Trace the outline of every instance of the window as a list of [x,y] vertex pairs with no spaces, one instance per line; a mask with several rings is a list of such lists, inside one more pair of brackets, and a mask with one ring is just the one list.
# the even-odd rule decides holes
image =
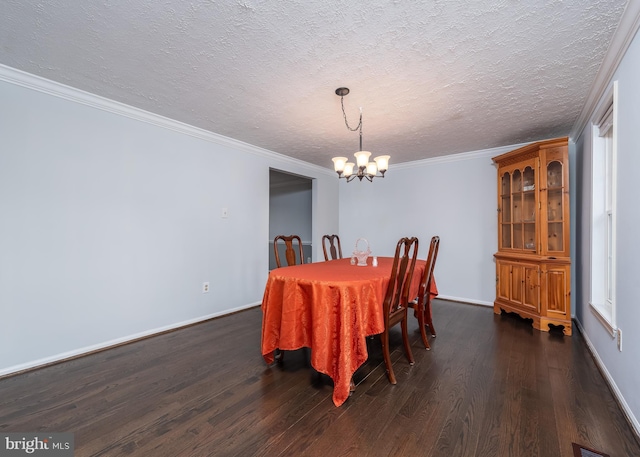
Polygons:
[[616,184],[617,82],[615,82],[603,100],[601,107],[596,113],[595,120],[592,130],[592,187],[591,252],[591,306],[596,315],[613,336],[617,330],[615,307],[615,261],[616,245],[615,241],[616,225]]

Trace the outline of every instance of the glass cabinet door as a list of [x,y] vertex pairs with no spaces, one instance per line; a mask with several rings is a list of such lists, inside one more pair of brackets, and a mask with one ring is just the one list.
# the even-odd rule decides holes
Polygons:
[[522,219],[523,221],[522,212],[522,175],[521,170],[517,169],[513,171],[512,178],[512,208],[513,220],[512,224],[513,238],[513,243],[512,247],[515,249],[523,249],[523,230]]
[[501,210],[500,214],[501,248],[512,248],[511,227],[511,176],[508,172],[501,175],[501,187],[500,191],[501,207],[500,205]]
[[565,251],[565,241],[563,235],[563,217],[564,213],[563,202],[564,187],[563,178],[563,164],[558,161],[550,161],[546,167],[547,193],[547,244],[546,248],[547,252],[561,251]]
[[501,248],[531,251],[536,251],[536,227],[537,215],[536,180],[534,167],[528,165],[523,168],[517,168],[506,171],[500,177],[500,214],[499,218],[500,228],[500,238]]
[[535,229],[536,219],[536,205],[535,172],[532,167],[526,167],[523,171],[523,190],[522,197],[523,219],[523,248],[526,250],[536,250],[536,233]]

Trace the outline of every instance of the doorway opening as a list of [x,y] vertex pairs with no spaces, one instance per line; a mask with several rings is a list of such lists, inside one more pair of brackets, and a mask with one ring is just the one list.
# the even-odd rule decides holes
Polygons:
[[[312,178],[293,174],[270,168],[269,176],[269,270],[276,268],[273,240],[276,235],[297,235],[301,238],[303,246],[304,263],[311,263],[312,256]],[[284,259],[284,251],[279,255]]]

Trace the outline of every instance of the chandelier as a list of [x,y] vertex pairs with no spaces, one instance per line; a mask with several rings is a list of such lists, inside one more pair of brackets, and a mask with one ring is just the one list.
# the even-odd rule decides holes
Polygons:
[[[351,128],[348,123],[344,107],[344,98],[349,92],[349,88],[342,87],[335,90],[336,95],[340,96],[343,116],[347,129],[351,131],[359,131],[359,142],[360,147],[358,152],[354,153],[356,159],[356,163],[351,162],[345,157],[335,157],[331,159],[334,163],[334,168],[340,178],[344,178],[349,182],[357,177],[361,182],[364,177],[371,182],[374,177],[384,178],[384,174],[388,168],[389,155],[375,157],[372,163],[369,159],[371,152],[362,150],[362,107],[360,111],[359,123],[355,128]],[[353,172],[356,165],[357,169]]]

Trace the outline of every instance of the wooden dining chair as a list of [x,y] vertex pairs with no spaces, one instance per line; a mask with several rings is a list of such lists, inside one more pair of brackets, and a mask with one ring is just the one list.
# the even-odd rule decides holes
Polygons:
[[[281,239],[285,245],[285,255],[287,266],[290,266],[298,264],[296,257],[298,257],[301,265],[304,259],[302,243],[300,237],[296,235],[285,236],[283,235],[279,235],[274,238],[273,246],[274,244],[274,251],[277,268],[281,268],[280,253],[279,255],[278,243]],[[294,248],[294,244],[297,244],[297,248],[298,252],[297,256]]]
[[431,283],[433,279],[433,273],[438,253],[440,240],[439,236],[432,236],[429,251],[425,268],[419,287],[418,297],[408,305],[413,308],[418,319],[422,340],[426,349],[431,349],[426,334],[426,327],[429,327],[432,336],[436,338],[436,333],[432,320],[431,297]]
[[324,235],[322,238],[322,244],[325,261],[339,259],[343,258],[339,236],[335,234],[330,235]]
[[399,240],[397,244],[389,283],[383,304],[385,329],[381,336],[383,356],[389,381],[393,384],[397,383],[391,362],[389,350],[389,330],[399,322],[401,325],[404,350],[409,363],[413,365],[414,361],[410,346],[407,327],[408,315],[409,291],[412,277],[416,262],[418,249],[418,239],[414,237],[408,238],[404,237]]

